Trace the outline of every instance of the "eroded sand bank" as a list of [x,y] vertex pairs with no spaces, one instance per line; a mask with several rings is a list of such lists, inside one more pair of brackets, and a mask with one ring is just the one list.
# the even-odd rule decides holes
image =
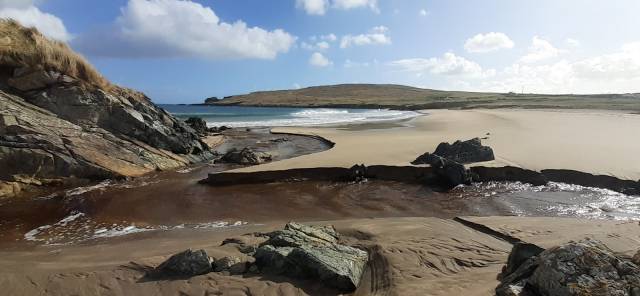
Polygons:
[[253,171],[316,167],[349,167],[356,163],[370,165],[407,165],[422,153],[433,151],[440,142],[479,137],[483,138],[483,144],[491,146],[496,153],[496,160],[479,164],[486,166],[500,166],[511,165],[533,170],[552,169],[569,169],[595,174],[611,175],[621,179],[640,180],[640,138],[634,136],[640,128],[640,115],[617,111],[572,110],[568,111],[544,110],[510,110],[424,110],[429,114],[409,121],[407,127],[380,129],[357,129],[326,127],[313,127],[277,128],[273,131],[317,135],[335,142],[335,147],[327,151],[272,163],[240,169],[236,171]]

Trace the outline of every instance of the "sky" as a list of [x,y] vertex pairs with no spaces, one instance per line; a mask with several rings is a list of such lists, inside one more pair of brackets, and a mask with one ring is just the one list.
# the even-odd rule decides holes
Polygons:
[[632,0],[291,0],[0,0],[0,17],[13,18],[27,26],[33,26],[51,38],[64,41],[87,58],[100,72],[114,83],[143,91],[157,103],[198,103],[211,96],[221,97],[262,90],[293,89],[318,85],[349,83],[388,83],[446,90],[541,93],[640,93],[640,1]]

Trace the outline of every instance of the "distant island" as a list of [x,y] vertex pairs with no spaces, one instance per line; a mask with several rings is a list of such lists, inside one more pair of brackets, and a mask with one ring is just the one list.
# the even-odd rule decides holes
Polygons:
[[341,85],[316,86],[293,90],[260,91],[242,95],[229,96],[223,99],[207,98],[204,105],[229,106],[293,107],[361,108],[382,108],[416,110],[423,109],[524,108],[530,109],[541,108],[618,110],[640,111],[640,94],[610,94],[576,95],[565,94],[557,95],[477,92],[449,91],[426,89],[400,85],[386,84],[339,84]]

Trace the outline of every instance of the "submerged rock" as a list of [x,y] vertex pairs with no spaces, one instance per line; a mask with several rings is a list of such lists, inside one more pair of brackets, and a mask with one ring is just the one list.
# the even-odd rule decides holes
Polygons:
[[212,271],[212,260],[204,250],[199,250],[193,251],[189,249],[174,255],[160,265],[154,270],[153,275],[155,277],[189,276],[194,276],[208,273]]
[[[538,295],[544,296],[563,295],[640,295],[640,268],[627,257],[617,255],[602,243],[594,240],[585,240],[578,242],[572,242],[556,247],[548,249],[535,256],[529,258],[510,274],[503,275],[500,285],[496,289],[496,295]],[[514,294],[514,290],[520,293]]]
[[321,227],[313,227],[291,222],[286,225],[284,230],[272,232],[268,234],[270,238],[259,247],[255,254],[256,264],[262,272],[287,275],[302,278],[317,278],[325,284],[346,292],[354,291],[357,287],[368,259],[368,252],[338,243],[338,235],[334,228],[329,226]]
[[266,153],[260,152],[255,152],[249,148],[244,148],[240,150],[233,148],[226,153],[220,160],[220,162],[237,164],[244,165],[255,165],[270,161],[272,160],[272,156]]
[[[474,138],[466,141],[457,141],[452,144],[444,142],[439,144],[433,154],[462,164],[486,161],[494,160],[495,158],[492,148],[482,145],[480,138]],[[412,162],[412,164],[429,164],[430,153],[425,153]]]

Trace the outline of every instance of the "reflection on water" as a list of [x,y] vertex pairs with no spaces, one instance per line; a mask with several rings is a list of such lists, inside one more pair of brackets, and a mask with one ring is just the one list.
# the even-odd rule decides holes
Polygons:
[[502,207],[510,209],[515,215],[540,216],[561,216],[585,218],[626,220],[640,220],[640,196],[629,196],[612,190],[561,183],[551,182],[543,186],[535,186],[518,182],[490,182],[475,184],[471,186],[459,186],[450,193],[461,199],[466,200],[481,212],[483,207]]

